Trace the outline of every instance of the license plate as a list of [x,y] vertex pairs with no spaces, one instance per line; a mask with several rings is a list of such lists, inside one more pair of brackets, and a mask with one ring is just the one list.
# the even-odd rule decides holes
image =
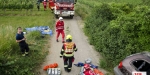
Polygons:
[[67,12],[62,12],[62,14],[67,14]]
[[65,10],[68,8],[63,8]]
[[132,72],[132,75],[146,75],[146,72]]

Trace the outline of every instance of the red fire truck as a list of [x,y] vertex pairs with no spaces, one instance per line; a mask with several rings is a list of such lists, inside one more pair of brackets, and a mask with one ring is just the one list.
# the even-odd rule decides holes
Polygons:
[[56,18],[58,18],[60,16],[64,17],[62,16],[68,16],[72,19],[75,13],[74,8],[74,4],[76,4],[77,0],[49,0],[49,7],[54,13]]

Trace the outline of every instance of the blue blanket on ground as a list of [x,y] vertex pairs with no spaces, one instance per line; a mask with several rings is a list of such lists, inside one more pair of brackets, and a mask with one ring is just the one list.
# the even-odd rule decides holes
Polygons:
[[52,34],[52,30],[50,30],[49,26],[35,26],[37,27],[25,28],[27,32],[28,31],[40,31],[42,35],[48,34],[48,35],[52,36],[53,32]]

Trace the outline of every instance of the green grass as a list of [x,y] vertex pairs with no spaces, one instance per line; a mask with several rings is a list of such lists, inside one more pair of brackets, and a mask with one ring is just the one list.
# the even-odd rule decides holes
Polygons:
[[75,10],[76,8],[76,13],[80,16],[81,16],[83,20],[90,14],[91,14],[92,9],[96,6],[101,4],[102,3],[113,3],[111,2],[120,3],[129,3],[137,5],[135,4],[141,4],[142,2],[142,0],[78,0],[78,3],[76,5]]
[[109,3],[107,2],[111,2],[122,3],[127,3],[138,4],[142,2],[142,0],[92,0],[94,1],[105,2]]
[[18,43],[16,43],[15,36],[16,36],[17,28],[19,26],[23,28],[23,29],[28,27],[39,26],[48,26],[53,30],[55,20],[53,14],[51,13],[49,7],[45,12],[44,10],[42,5],[41,4],[41,8],[39,12],[35,7],[33,10],[12,10],[5,10],[7,11],[0,10],[0,42],[1,40],[0,45],[0,71],[1,69],[0,75],[37,75],[35,72],[36,68],[40,67],[40,65],[43,61],[48,52],[47,53],[49,46],[49,40],[50,36],[48,35],[44,37],[46,38],[41,38],[41,34],[38,32],[37,31],[33,32],[30,32],[24,36],[28,37],[27,38],[27,43],[29,44],[30,52],[28,57],[22,57],[21,54]]
[[[77,2],[75,9],[76,7],[76,12],[80,17],[81,15],[81,17],[83,20],[84,22],[88,16],[92,14],[91,12],[92,12],[94,8],[98,5],[101,5],[103,3],[129,3],[135,5],[142,4],[142,0],[78,0],[78,4]],[[108,73],[109,74],[107,75],[112,75],[113,71],[113,69],[109,67],[108,66],[106,62],[108,61],[105,60],[105,56],[102,60],[100,60],[100,67],[110,72],[110,74]],[[106,55],[102,55],[104,56]]]

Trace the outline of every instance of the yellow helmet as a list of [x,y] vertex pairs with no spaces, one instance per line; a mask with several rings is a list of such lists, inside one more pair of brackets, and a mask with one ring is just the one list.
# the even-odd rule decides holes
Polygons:
[[72,36],[71,35],[67,35],[66,38],[67,39],[71,39],[72,41]]

